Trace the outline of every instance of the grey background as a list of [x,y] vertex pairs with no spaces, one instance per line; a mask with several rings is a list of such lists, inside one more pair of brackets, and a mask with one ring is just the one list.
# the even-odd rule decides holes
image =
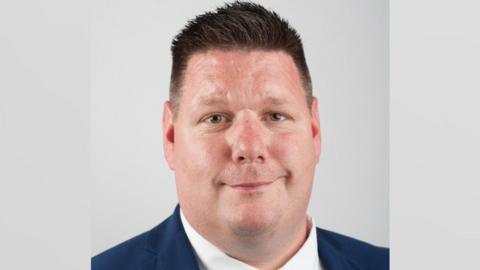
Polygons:
[[[94,38],[89,32],[89,19],[93,13],[89,2],[55,0],[0,1],[0,241],[0,269],[89,269],[93,238],[89,218],[93,216],[93,190],[90,135],[91,119],[90,79],[93,78],[89,42]],[[390,225],[391,269],[479,269],[478,249],[480,245],[479,186],[478,154],[480,150],[479,95],[478,64],[480,60],[480,43],[478,3],[474,1],[398,1],[390,1],[390,120]],[[127,216],[122,216],[110,229],[119,224],[130,224]]]
[[[194,16],[222,4],[222,1],[113,1],[99,0],[93,2],[90,21],[91,41],[91,165],[93,181],[91,204],[91,255],[96,254],[154,226],[172,213],[177,201],[173,173],[169,170],[163,158],[161,120],[163,102],[168,98],[168,91],[171,61],[169,47],[173,36]],[[258,1],[287,19],[301,34],[313,81],[314,93],[319,99],[322,134],[322,152],[316,175],[309,211],[315,217],[317,225],[379,245],[388,246],[388,28],[388,7],[386,1],[331,1],[265,1]]]
[[66,1],[60,0],[28,1],[0,1],[0,270],[35,269],[89,269],[90,241],[89,203],[90,175],[89,161],[90,151],[89,135],[90,125],[89,68],[90,64],[88,23],[89,7],[80,1]]

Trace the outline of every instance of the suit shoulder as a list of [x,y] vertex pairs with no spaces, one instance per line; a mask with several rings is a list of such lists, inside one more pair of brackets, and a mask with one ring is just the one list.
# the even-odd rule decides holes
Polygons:
[[177,205],[174,213],[155,227],[148,231],[138,235],[107,250],[95,256],[91,260],[91,270],[116,270],[149,269],[156,265],[167,257],[164,253],[175,247],[178,233],[181,228],[179,213],[179,206]]
[[319,240],[322,238],[335,248],[340,253],[346,258],[352,261],[366,269],[389,269],[389,249],[384,247],[375,246],[366,242],[347,236],[334,232],[318,228],[317,229],[317,237]]
[[135,269],[147,261],[151,260],[155,255],[145,249],[146,238],[149,232],[145,232],[102,252],[91,259],[91,270],[112,270]]

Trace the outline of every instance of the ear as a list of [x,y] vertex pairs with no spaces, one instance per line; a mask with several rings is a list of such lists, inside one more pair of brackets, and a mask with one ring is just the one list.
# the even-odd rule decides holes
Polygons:
[[163,119],[163,141],[164,155],[167,162],[170,168],[170,169],[174,170],[174,120],[172,106],[170,101],[166,101],[164,104]]
[[320,121],[318,107],[318,102],[316,97],[312,97],[311,112],[311,122],[312,134],[314,141],[314,146],[316,161],[318,163],[320,155],[321,149],[321,138]]

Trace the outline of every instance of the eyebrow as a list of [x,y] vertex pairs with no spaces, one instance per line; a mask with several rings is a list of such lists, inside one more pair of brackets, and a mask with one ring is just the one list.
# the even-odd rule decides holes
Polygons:
[[265,98],[266,102],[265,102],[266,104],[275,105],[282,105],[289,104],[289,103],[287,99],[275,97],[270,96]]
[[[228,100],[227,102],[226,99],[221,96],[206,96],[201,98],[199,103],[206,106],[224,105],[228,104]],[[289,104],[289,102],[285,99],[272,96],[268,96],[268,97],[263,98],[262,103],[269,105],[278,105],[276,106]]]
[[199,104],[208,106],[219,105],[223,105],[227,103],[225,100],[226,99],[219,96],[203,96],[205,97],[201,97]]

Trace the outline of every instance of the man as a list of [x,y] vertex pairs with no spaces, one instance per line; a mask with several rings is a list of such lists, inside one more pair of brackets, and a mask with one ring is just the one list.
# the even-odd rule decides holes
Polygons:
[[313,219],[306,214],[316,165],[320,154],[320,129],[316,98],[312,96],[311,80],[299,34],[277,15],[257,4],[236,2],[199,16],[189,22],[173,41],[172,48],[173,59],[170,92],[170,100],[165,103],[163,119],[165,158],[175,174],[179,204],[172,216],[153,229],[96,256],[92,260],[92,269],[278,269],[388,269],[389,256],[388,249],[376,247],[351,238],[317,228]]

